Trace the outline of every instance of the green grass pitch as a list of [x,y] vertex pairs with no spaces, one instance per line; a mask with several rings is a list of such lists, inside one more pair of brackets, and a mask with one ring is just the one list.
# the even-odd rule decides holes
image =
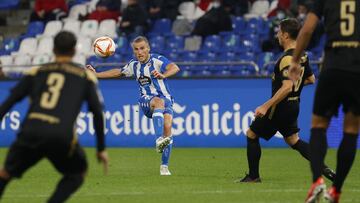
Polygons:
[[[94,149],[86,149],[90,167],[88,173],[87,180],[78,192],[74,194],[68,202],[72,203],[143,202],[149,203],[170,202],[188,203],[193,202],[219,202],[223,203],[234,202],[257,203],[284,203],[303,202],[310,184],[310,171],[308,163],[296,152],[290,149],[262,149],[261,172],[263,183],[259,184],[242,184],[233,182],[244,174],[247,170],[246,149],[212,149],[174,148],[171,159],[170,168],[173,175],[168,177],[159,177],[159,171],[160,155],[153,149],[122,148],[118,149],[113,148],[108,150],[111,158],[109,176],[103,176],[101,165],[96,162]],[[43,160],[24,175],[22,179],[11,182],[5,192],[2,202],[7,203],[25,202],[30,203],[45,202],[53,190],[60,176],[47,161]],[[345,184],[341,202],[360,202],[360,155],[358,151],[358,156]],[[327,162],[330,166],[335,167],[336,150],[328,150]],[[3,147],[0,151],[2,163],[7,150]]]

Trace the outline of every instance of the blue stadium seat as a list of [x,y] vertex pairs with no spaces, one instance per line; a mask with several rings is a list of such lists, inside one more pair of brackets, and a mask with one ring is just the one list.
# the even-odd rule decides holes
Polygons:
[[1,0],[0,3],[0,10],[1,10],[5,9],[4,10],[8,9],[17,8],[19,5],[20,0]]
[[255,56],[253,52],[247,52],[239,54],[239,59],[243,61],[255,61]]
[[123,62],[128,63],[132,58],[133,60],[134,56],[132,52],[127,52],[129,53],[124,53],[120,55],[121,57],[120,58],[120,62]]
[[321,56],[325,46],[326,40],[326,36],[325,35],[321,36],[321,37],[317,45],[318,46],[313,47],[310,51],[314,53],[317,56]]
[[214,52],[202,52],[199,57],[201,61],[207,62],[210,61],[217,61],[217,54]]
[[258,33],[260,29],[261,31],[262,25],[262,20],[258,18],[253,18],[249,19],[246,26],[245,33]]
[[308,56],[308,58],[310,62],[310,66],[315,76],[318,76],[320,72],[320,68],[319,64],[314,63],[320,60],[320,56],[318,56],[312,52],[307,51],[306,53]]
[[261,21],[260,30],[258,30],[258,34],[262,37],[268,37],[270,32],[271,22],[270,20],[265,20],[261,19]]
[[[99,66],[99,71],[105,71],[111,69],[120,67],[118,66],[120,65],[115,65],[115,63],[120,63],[121,61],[121,55],[118,54],[114,54],[114,55],[107,58],[99,58],[98,56],[96,63],[101,63],[106,64],[108,65],[103,65]],[[112,65],[108,63],[113,63]]]
[[259,40],[259,35],[255,33],[247,33],[247,34],[243,36],[244,41],[245,40],[248,40],[254,42],[258,42]]
[[14,51],[18,51],[20,44],[20,39],[18,38],[7,38],[3,41],[3,45],[1,49],[0,50],[3,54],[1,55],[9,55]]
[[180,67],[180,71],[177,75],[181,77],[188,77],[193,76],[192,73],[191,68],[192,70],[192,66],[188,66],[188,65],[186,66],[182,66]]
[[242,42],[241,40],[240,47],[239,46],[240,50],[238,51],[243,52],[256,52],[257,49],[256,46],[253,41],[249,40],[243,40]]
[[239,56],[234,52],[228,51],[224,51],[226,52],[221,52],[221,53],[218,58],[219,58],[219,61],[237,61],[239,60]]
[[231,75],[238,76],[252,76],[256,75],[256,69],[255,71],[254,67],[246,65],[236,65],[232,66],[229,66],[229,70],[231,73]]
[[180,61],[182,60],[181,53],[182,52],[173,52],[175,51],[171,52],[168,54],[168,59],[175,62]]
[[131,53],[131,48],[127,38],[123,36],[121,36],[115,39],[114,40],[114,41],[116,45],[116,53],[122,54],[123,53],[128,53],[130,51]]
[[253,34],[248,34],[244,35],[243,40],[244,41],[250,41],[253,45],[253,52],[259,53],[260,51],[261,53],[261,49],[260,36],[257,34],[251,33]]
[[222,46],[227,52],[232,51],[238,51],[241,41],[240,36],[236,34],[232,34],[224,36],[222,42]]
[[150,33],[154,33],[167,34],[171,33],[172,23],[170,19],[164,18],[162,19],[157,19],[154,23],[150,32]]
[[280,53],[272,53],[273,55],[272,60],[271,60],[273,63],[266,65],[268,66],[263,67],[259,66],[259,63],[258,65],[260,69],[260,74],[264,75],[268,75],[269,76],[273,73],[275,65],[279,58],[285,53],[282,52],[278,52]]
[[220,52],[219,47],[221,47],[221,38],[217,35],[209,35],[211,36],[207,36],[204,41],[202,48],[202,51],[206,51],[205,52],[209,51],[213,51],[216,52],[214,51]]
[[197,52],[185,51],[183,54],[183,58],[182,56],[183,61],[188,62],[200,61],[200,57],[199,59],[198,54]]
[[150,45],[152,51],[157,53],[164,54],[165,44],[165,38],[163,36],[159,35],[157,36],[152,38],[151,37],[149,41]]
[[221,38],[224,38],[230,35],[235,34],[233,31],[222,31],[220,32],[219,32],[218,36],[219,34]]
[[210,66],[208,70],[210,71],[212,76],[221,76],[219,77],[229,76],[231,75],[231,71],[230,73],[228,66],[222,65],[217,65],[215,66]]
[[208,65],[195,65],[193,66],[192,66],[190,70],[192,75],[192,76],[201,77],[207,77],[211,76],[212,73],[211,72]]
[[182,51],[184,48],[184,37],[182,36],[171,35],[167,38],[166,43],[166,49],[169,51]]
[[5,50],[1,49],[0,50],[0,56],[9,55]]
[[270,74],[268,72],[265,66],[264,68],[264,66],[269,64],[272,61],[274,61],[274,54],[271,52],[264,52],[260,54],[259,54],[257,58],[257,63],[259,67],[261,74],[266,76]]
[[232,18],[232,23],[233,31],[236,33],[244,33],[246,28],[246,22],[243,18],[238,16],[239,17]]
[[91,65],[95,67],[98,62],[99,64],[100,59],[96,56],[91,56],[87,58],[86,64],[87,64]]
[[36,21],[29,23],[26,34],[24,34],[28,37],[34,37],[39,34],[42,34],[44,30],[45,25],[44,24],[42,21]]

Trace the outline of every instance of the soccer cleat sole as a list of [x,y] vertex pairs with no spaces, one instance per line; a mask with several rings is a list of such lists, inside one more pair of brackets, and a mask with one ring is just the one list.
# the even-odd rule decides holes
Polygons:
[[317,186],[314,190],[312,194],[305,202],[306,203],[320,203],[320,200],[324,191],[326,190],[326,186],[324,185],[321,185]]
[[169,138],[164,138],[164,141],[160,144],[158,145],[156,150],[157,150],[158,153],[162,153],[163,152],[165,147],[169,145],[171,143],[171,139]]

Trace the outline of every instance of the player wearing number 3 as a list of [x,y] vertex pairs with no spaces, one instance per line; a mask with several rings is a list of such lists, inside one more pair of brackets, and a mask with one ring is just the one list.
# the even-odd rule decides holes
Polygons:
[[79,146],[76,133],[74,130],[76,126],[76,119],[84,101],[88,103],[89,110],[94,114],[93,120],[97,138],[97,157],[104,165],[105,172],[107,171],[108,163],[108,156],[105,150],[103,109],[102,98],[97,87],[97,80],[94,74],[80,66],[71,62],[75,54],[76,38],[74,34],[66,31],[62,31],[57,34],[54,39],[54,46],[55,62],[30,69],[16,86],[12,89],[11,93],[0,107],[0,120],[11,108],[16,103],[20,101],[25,97],[29,97],[29,109],[21,126],[21,129],[15,141],[11,146],[5,160],[4,168],[0,169],[0,198],[8,183],[14,178],[20,178],[27,170],[33,166],[43,158],[47,158],[52,164],[63,176],[59,182],[55,190],[47,202],[52,203],[65,202],[83,183],[87,170],[87,161],[83,149]]
[[[285,49],[284,53],[277,62],[275,66],[272,78],[272,98],[260,106],[255,111],[255,119],[247,132],[247,154],[249,169],[249,173],[239,182],[261,182],[259,171],[259,166],[261,151],[259,141],[259,137],[269,140],[278,131],[282,134],[286,143],[301,154],[305,159],[309,160],[309,144],[300,139],[298,135],[299,129],[297,124],[297,120],[299,112],[299,104],[301,91],[304,85],[315,83],[315,78],[311,70],[307,56],[303,54],[301,64],[301,76],[298,81],[294,82],[288,78],[288,71],[292,58],[292,54],[296,45],[296,38],[300,29],[300,25],[296,19],[285,19],[280,24],[280,28],[277,35],[279,43]],[[325,176],[332,180],[335,175],[332,170],[324,165],[323,172]]]

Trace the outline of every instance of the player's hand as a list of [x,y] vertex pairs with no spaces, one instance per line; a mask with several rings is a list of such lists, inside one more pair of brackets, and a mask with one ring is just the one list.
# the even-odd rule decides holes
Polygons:
[[98,161],[102,163],[103,165],[104,170],[104,174],[107,175],[108,173],[108,165],[109,159],[107,151],[103,150],[105,151],[97,152],[97,157]]
[[158,79],[163,79],[166,77],[164,75],[156,70],[154,70],[151,72],[154,77]]
[[296,62],[292,61],[294,62],[291,62],[289,69],[289,77],[293,82],[297,82],[300,78],[301,74],[301,68],[300,63]]
[[91,65],[86,65],[86,69],[87,69],[95,73],[96,73],[96,72],[95,68]]
[[267,114],[268,108],[266,106],[262,105],[258,107],[257,107],[255,111],[255,117],[262,117]]

